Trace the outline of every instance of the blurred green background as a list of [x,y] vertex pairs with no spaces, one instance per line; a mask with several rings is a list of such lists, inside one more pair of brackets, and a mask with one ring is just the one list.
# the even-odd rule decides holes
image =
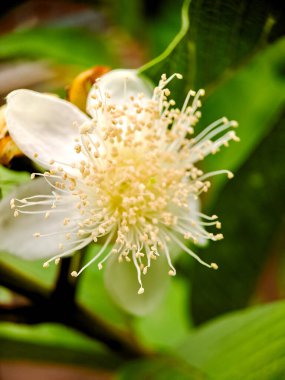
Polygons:
[[[42,262],[29,263],[1,252],[0,261],[0,378],[4,380],[25,379],[154,379],[285,380],[285,287],[285,233],[285,154],[285,7],[281,2],[265,0],[230,0],[224,1],[192,0],[189,10],[184,4],[182,32],[170,43],[180,30],[182,1],[104,0],[98,1],[15,1],[1,5],[0,42],[0,91],[2,105],[8,92],[18,88],[30,88],[38,91],[55,92],[64,98],[66,87],[78,73],[96,64],[112,67],[138,68],[156,83],[162,73],[182,72],[184,80],[174,85],[171,92],[179,105],[189,89],[206,88],[206,95],[198,131],[219,117],[226,116],[239,122],[238,135],[242,141],[201,162],[204,170],[232,169],[236,176],[230,181],[220,178],[213,180],[211,189],[202,200],[202,208],[206,213],[219,215],[225,239],[196,250],[208,262],[218,262],[220,271],[208,271],[186,255],[180,255],[177,263],[178,275],[172,279],[164,298],[149,315],[138,317],[129,315],[113,304],[105,289],[102,274],[93,266],[80,278],[76,295],[78,302],[101,319],[154,352],[153,356],[134,361],[108,349],[108,345],[98,342],[79,328],[71,328],[55,321],[34,321],[12,312],[37,303],[37,297],[28,300],[31,286],[46,294],[53,289],[58,274],[55,268],[42,270]],[[19,183],[27,180],[30,163],[16,158],[8,168],[0,167],[0,183],[3,196]],[[87,256],[97,247],[90,247]]]

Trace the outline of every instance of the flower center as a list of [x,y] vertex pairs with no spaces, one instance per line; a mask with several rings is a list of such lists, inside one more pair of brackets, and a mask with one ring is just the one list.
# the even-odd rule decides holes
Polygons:
[[[52,259],[57,263],[59,259],[103,237],[103,245],[99,253],[78,272],[71,273],[76,277],[91,263],[104,256],[98,264],[100,270],[104,262],[113,254],[117,255],[119,262],[123,260],[132,261],[136,268],[140,286],[139,293],[143,292],[141,275],[146,273],[151,264],[161,253],[165,255],[170,268],[169,275],[175,275],[175,270],[172,263],[168,246],[171,241],[204,265],[216,269],[217,264],[207,264],[196,255],[182,240],[190,239],[195,243],[208,240],[218,240],[222,238],[221,233],[215,234],[205,231],[205,226],[214,226],[220,229],[220,223],[216,221],[216,216],[208,216],[201,213],[196,203],[200,193],[207,191],[210,185],[208,177],[225,173],[231,178],[233,174],[225,169],[205,174],[194,164],[210,153],[215,154],[222,145],[227,145],[229,140],[239,140],[231,129],[237,123],[223,118],[216,121],[194,138],[189,138],[193,133],[193,127],[200,117],[200,96],[204,93],[202,89],[197,93],[190,91],[181,110],[173,107],[176,102],[167,99],[171,92],[164,86],[170,81],[163,76],[151,99],[144,99],[143,95],[132,97],[122,105],[108,104],[108,94],[95,96],[92,103],[97,116],[79,127],[79,137],[75,142],[75,150],[78,155],[78,160],[68,165],[52,162],[50,172],[43,174],[54,190],[53,195],[32,197],[22,200],[11,200],[15,216],[27,212],[25,208],[36,204],[36,198],[40,197],[42,204],[51,205],[50,209],[42,211],[46,218],[54,212],[62,212],[68,207],[76,217],[63,219],[66,240],[59,244],[63,252],[45,263],[46,267]],[[193,96],[192,105],[188,104],[191,96]],[[43,235],[35,233],[36,238]]]

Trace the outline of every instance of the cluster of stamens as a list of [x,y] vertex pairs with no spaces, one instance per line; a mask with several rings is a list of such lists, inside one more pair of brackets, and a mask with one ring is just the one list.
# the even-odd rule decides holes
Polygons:
[[[207,216],[191,206],[201,193],[208,191],[210,184],[208,178],[217,174],[227,174],[230,179],[234,175],[226,170],[204,173],[194,165],[210,153],[216,153],[222,145],[228,146],[229,140],[239,140],[231,128],[237,125],[235,121],[229,121],[225,118],[220,119],[210,125],[196,137],[192,137],[194,126],[200,118],[201,97],[204,93],[203,89],[196,92],[190,91],[181,110],[175,108],[175,102],[169,99],[170,92],[166,87],[172,78],[180,76],[176,74],[168,79],[163,75],[159,84],[155,89],[151,100],[142,94],[128,99],[120,105],[113,104],[108,93],[100,94],[100,81],[96,85],[96,94],[93,98],[92,106],[97,116],[82,125],[78,125],[79,136],[73,147],[79,159],[72,163],[60,163],[52,161],[50,171],[41,174],[52,188],[51,195],[39,195],[23,199],[14,199],[10,202],[16,217],[21,213],[42,213],[44,219],[52,218],[54,214],[70,208],[72,217],[62,219],[63,240],[59,245],[59,254],[46,262],[43,266],[48,266],[51,261],[59,262],[60,258],[65,257],[94,241],[103,244],[96,256],[77,272],[72,272],[72,276],[77,276],[96,260],[100,270],[104,262],[112,255],[116,255],[119,262],[126,261],[133,262],[137,271],[139,286],[139,294],[143,293],[142,274],[146,274],[151,265],[152,260],[156,260],[160,254],[165,256],[169,265],[169,275],[176,275],[169,251],[169,243],[172,242],[206,266],[214,269],[218,268],[216,263],[208,264],[200,259],[188,246],[188,240],[197,243],[206,239],[216,241],[224,237],[219,233],[206,232],[205,226],[213,226],[219,229],[221,225],[216,216]],[[44,235],[35,231],[35,238],[52,237],[52,234]]]

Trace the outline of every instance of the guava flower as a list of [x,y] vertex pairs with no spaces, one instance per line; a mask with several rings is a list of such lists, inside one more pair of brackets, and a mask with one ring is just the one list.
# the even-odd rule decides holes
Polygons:
[[[154,89],[133,70],[114,70],[102,76],[91,89],[87,102],[86,115],[69,102],[47,95],[27,90],[15,90],[7,96],[6,120],[10,134],[20,149],[46,171],[32,175],[33,181],[19,188],[9,203],[16,219],[12,219],[6,213],[2,226],[0,248],[25,258],[47,257],[45,268],[52,262],[57,262],[93,242],[102,244],[96,255],[77,272],[72,272],[71,276],[78,276],[89,266],[96,262],[100,270],[111,257],[119,262],[130,262],[136,269],[139,295],[144,292],[143,277],[151,269],[153,261],[165,256],[168,266],[168,274],[173,277],[176,273],[170,247],[172,243],[207,267],[217,269],[217,264],[205,262],[189,248],[189,241],[196,244],[209,240],[215,241],[222,238],[221,233],[207,232],[208,227],[221,228],[216,216],[207,216],[199,210],[199,195],[210,188],[209,177],[224,173],[231,179],[232,173],[226,170],[205,173],[195,165],[207,155],[216,153],[222,145],[228,145],[229,140],[238,140],[233,129],[238,123],[222,118],[214,122],[194,138],[194,127],[200,116],[201,97],[205,91],[189,91],[181,110],[177,109],[166,85],[174,78],[182,79],[178,73],[167,79],[163,74],[158,85]],[[8,200],[2,202],[0,211],[6,207]]]

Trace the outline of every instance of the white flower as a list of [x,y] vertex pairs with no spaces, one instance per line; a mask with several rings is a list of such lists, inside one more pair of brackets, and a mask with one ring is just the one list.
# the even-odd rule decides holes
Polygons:
[[175,102],[169,99],[170,92],[166,87],[170,80],[181,75],[175,74],[168,79],[163,75],[159,85],[154,90],[132,70],[114,70],[101,77],[90,92],[87,104],[88,117],[69,102],[57,98],[27,90],[17,90],[8,95],[6,117],[8,129],[15,142],[24,153],[47,171],[33,176],[41,177],[19,188],[16,195],[10,202],[16,220],[11,220],[6,211],[7,199],[0,206],[2,213],[2,227],[0,248],[25,258],[49,257],[43,266],[48,266],[51,261],[59,262],[60,258],[65,257],[93,242],[100,243],[101,247],[95,257],[77,272],[72,272],[72,276],[79,276],[91,263],[96,262],[100,270],[112,255],[111,261],[131,262],[136,269],[140,295],[144,292],[142,277],[151,269],[153,261],[163,256],[168,264],[168,275],[173,276],[176,272],[171,259],[170,243],[174,243],[205,266],[217,269],[216,263],[207,264],[188,247],[188,240],[197,243],[207,240],[219,240],[223,236],[219,233],[207,232],[205,227],[212,226],[221,228],[216,216],[207,216],[199,211],[199,195],[209,189],[209,177],[225,172],[231,179],[232,173],[226,170],[204,173],[194,165],[208,154],[217,152],[222,145],[227,145],[229,140],[238,140],[232,129],[238,123],[222,118],[214,122],[198,135],[192,138],[193,128],[200,116],[200,96],[204,94],[203,90],[189,92],[181,111],[174,107]]

